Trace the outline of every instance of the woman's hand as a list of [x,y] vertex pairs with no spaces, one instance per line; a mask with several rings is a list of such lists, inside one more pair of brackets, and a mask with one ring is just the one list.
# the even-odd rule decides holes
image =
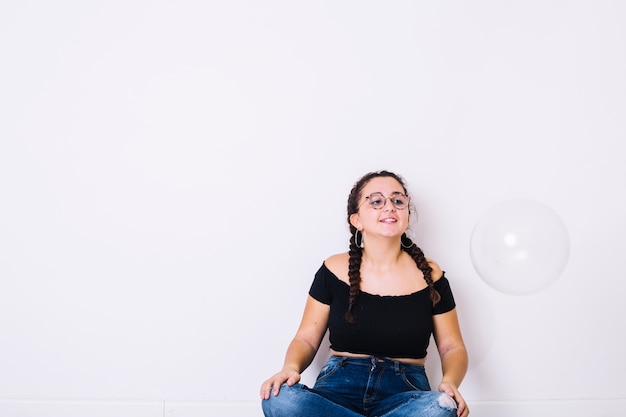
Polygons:
[[458,390],[457,387],[449,383],[443,382],[438,387],[439,391],[444,393],[451,397],[457,404],[457,416],[462,417],[467,417],[469,414],[469,409],[464,399]]
[[260,395],[261,399],[268,400],[271,394],[275,396],[278,395],[281,385],[285,382],[288,386],[292,386],[300,381],[301,377],[301,374],[294,370],[284,369],[279,372],[268,379],[261,385]]

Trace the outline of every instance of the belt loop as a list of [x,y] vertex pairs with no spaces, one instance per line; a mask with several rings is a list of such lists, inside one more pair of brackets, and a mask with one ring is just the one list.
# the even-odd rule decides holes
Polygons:
[[340,364],[339,364],[341,368],[344,368],[345,362],[347,361],[347,357],[342,357],[340,360]]
[[400,362],[396,360],[395,362],[394,360],[394,363],[395,373],[398,374],[400,373]]

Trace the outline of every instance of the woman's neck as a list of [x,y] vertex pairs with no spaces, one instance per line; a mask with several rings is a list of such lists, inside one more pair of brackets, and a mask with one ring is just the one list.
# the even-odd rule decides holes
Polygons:
[[362,265],[376,269],[382,269],[382,270],[390,268],[396,265],[400,261],[403,251],[401,250],[400,241],[392,240],[394,241],[374,242],[366,242],[363,250]]

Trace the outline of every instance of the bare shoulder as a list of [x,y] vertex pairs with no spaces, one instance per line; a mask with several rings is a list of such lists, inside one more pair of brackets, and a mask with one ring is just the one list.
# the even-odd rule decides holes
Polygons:
[[426,258],[429,265],[432,268],[431,277],[435,283],[437,281],[443,276],[443,272],[439,265],[438,265],[434,260]]
[[346,253],[341,253],[332,255],[327,258],[324,262],[326,266],[332,273],[345,282],[347,282],[348,278],[349,255],[347,251]]

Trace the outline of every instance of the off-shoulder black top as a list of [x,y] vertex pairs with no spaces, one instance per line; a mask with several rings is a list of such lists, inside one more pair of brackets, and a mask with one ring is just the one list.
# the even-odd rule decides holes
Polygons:
[[349,286],[322,264],[315,276],[309,292],[312,297],[322,303],[330,305],[329,328],[329,337],[331,348],[337,351],[393,358],[425,358],[433,329],[432,316],[450,311],[456,306],[449,282],[445,275],[434,283],[434,287],[441,296],[441,300],[433,307],[430,299],[428,287],[411,294],[396,296],[382,296],[361,292],[353,309],[356,322],[352,325],[343,318],[348,308]]

